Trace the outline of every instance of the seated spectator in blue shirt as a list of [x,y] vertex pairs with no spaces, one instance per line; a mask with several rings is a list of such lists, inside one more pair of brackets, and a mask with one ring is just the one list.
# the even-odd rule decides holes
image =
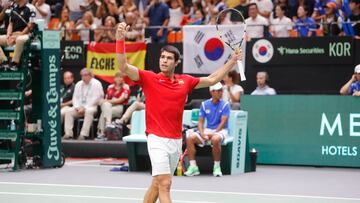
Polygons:
[[316,24],[314,20],[310,17],[308,17],[308,8],[305,6],[299,6],[298,9],[297,14],[298,12],[298,19],[296,20],[295,27],[298,33],[298,36],[303,37],[317,36],[316,35]]
[[[186,176],[193,176],[201,174],[198,167],[196,164],[195,158],[196,150],[195,145],[202,147],[207,143],[211,143],[214,161],[213,174],[215,176],[222,176],[220,164],[221,152],[221,144],[225,139],[228,134],[228,119],[230,115],[230,104],[222,99],[222,93],[223,87],[221,83],[218,83],[210,87],[210,91],[212,98],[202,102],[199,115],[198,127],[198,131],[190,130],[187,133],[187,149],[190,162],[190,166],[185,173]],[[206,128],[204,128],[205,118],[207,123]]]
[[340,89],[340,93],[341,95],[345,95],[360,96],[360,64],[359,64],[355,67],[354,72],[354,73],[349,81]]
[[161,28],[151,28],[149,29],[149,33],[153,42],[164,43],[166,42],[167,36],[167,31],[164,27],[168,26],[170,17],[169,8],[167,4],[159,0],[152,0],[151,2],[145,11],[144,10],[145,23],[150,26],[165,26]]

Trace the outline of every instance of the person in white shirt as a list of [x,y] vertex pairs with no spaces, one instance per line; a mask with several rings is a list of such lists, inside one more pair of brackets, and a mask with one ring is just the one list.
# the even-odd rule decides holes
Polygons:
[[273,2],[270,0],[254,0],[252,1],[251,2],[251,3],[255,3],[257,4],[258,10],[260,15],[266,18],[269,18],[272,11],[274,7]]
[[291,19],[285,16],[285,13],[286,7],[281,5],[277,5],[275,11],[277,18],[272,21],[272,25],[270,27],[270,31],[273,37],[288,37],[290,36],[290,32],[292,29],[292,23]]
[[97,111],[97,107],[100,100],[104,97],[104,93],[102,85],[97,79],[93,78],[93,75],[91,71],[85,68],[80,71],[80,73],[82,80],[76,83],[74,92],[73,97],[73,106],[65,114],[65,118],[64,129],[65,133],[63,139],[71,139],[73,136],[73,129],[74,119],[80,117],[84,117],[84,122],[78,139],[82,140],[86,139],[89,135],[90,128],[92,124],[94,116]]
[[83,16],[84,12],[81,10],[80,5],[82,5],[86,4],[87,0],[64,0],[66,6],[69,8],[70,12],[70,20],[75,22],[81,18]]
[[268,26],[268,20],[260,15],[258,13],[258,7],[256,3],[250,3],[248,7],[249,11],[249,19],[248,17],[245,21],[247,25],[247,36],[249,39],[254,38],[260,38],[264,37],[264,27],[267,26]]
[[78,32],[82,41],[86,44],[90,42],[90,30],[95,30],[97,27],[95,23],[94,22],[94,17],[92,13],[93,12],[88,11],[86,12],[85,12],[81,20],[80,19],[77,25],[76,24],[76,29],[79,30]]
[[183,14],[184,9],[184,5],[182,1],[183,0],[171,0],[170,2],[170,6],[169,11],[170,17],[168,26],[173,27],[180,27],[180,23],[183,17],[184,13]]
[[225,102],[226,101],[230,102],[232,110],[239,110],[240,108],[240,98],[243,93],[244,95],[244,90],[240,85],[236,84],[239,83],[239,73],[235,70],[228,72],[228,74],[224,77],[223,81],[224,81],[223,91],[222,98]]
[[35,19],[44,19],[45,21],[45,28],[47,28],[50,20],[51,14],[50,6],[44,2],[46,1],[44,0],[33,0],[32,3],[34,5],[36,14]]
[[276,90],[268,86],[269,77],[267,72],[263,71],[262,72],[258,72],[256,76],[257,88],[250,94],[253,95],[276,95]]

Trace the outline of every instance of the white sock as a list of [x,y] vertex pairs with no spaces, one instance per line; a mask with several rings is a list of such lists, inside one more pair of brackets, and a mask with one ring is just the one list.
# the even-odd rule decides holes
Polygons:
[[214,167],[220,167],[220,161],[214,161]]
[[190,160],[189,163],[190,161],[190,166],[197,166],[196,161],[197,160]]

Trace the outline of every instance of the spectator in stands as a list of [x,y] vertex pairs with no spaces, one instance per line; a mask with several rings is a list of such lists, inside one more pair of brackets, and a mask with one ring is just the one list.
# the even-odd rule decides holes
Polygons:
[[[249,16],[248,15],[248,0],[240,0],[240,3],[233,8],[235,9],[242,13],[243,16],[246,20]],[[233,22],[238,20],[242,20],[240,19],[236,19],[236,15],[232,15],[231,17],[231,21]]]
[[275,11],[277,18],[273,20],[270,27],[270,31],[273,37],[288,37],[290,36],[290,32],[292,29],[292,23],[291,19],[285,16],[286,8],[284,5],[277,5]]
[[73,21],[70,21],[69,14],[69,10],[67,7],[63,7],[62,11],[61,12],[61,17],[59,22],[57,26],[56,25],[57,29],[61,30],[61,40],[71,40],[72,38],[72,33],[75,25]]
[[212,25],[216,24],[216,18],[218,13],[227,8],[227,7],[223,0],[206,0],[206,5],[205,9],[207,14],[206,21],[205,23],[208,24],[212,24]]
[[248,7],[249,9],[249,19],[248,17],[245,21],[247,25],[247,36],[249,39],[254,38],[260,38],[264,37],[265,28],[263,27],[268,26],[268,20],[262,16],[258,14],[258,7],[256,3],[250,3]]
[[102,25],[102,23],[101,19],[97,18],[96,15],[97,10],[99,6],[98,7],[97,2],[101,3],[99,1],[93,0],[86,0],[88,1],[84,4],[80,5],[80,7],[81,11],[85,13],[85,12],[90,11],[93,15],[94,17],[94,21],[96,25]]
[[326,36],[337,36],[341,33],[341,29],[342,23],[341,17],[337,16],[336,12],[337,8],[337,7],[336,3],[332,2],[326,3],[325,14],[322,20],[321,21],[323,22],[322,27],[322,31],[325,37]]
[[149,32],[152,40],[152,42],[164,43],[167,39],[167,29],[163,27],[169,26],[168,25],[170,16],[169,12],[169,8],[166,3],[163,2],[159,0],[152,0],[150,4],[146,9],[144,12],[145,22],[148,26],[164,26],[160,28],[149,28]]
[[[169,13],[170,19],[169,17],[169,22],[168,26],[173,27],[179,27],[184,14],[184,7],[183,0],[170,0],[169,4]],[[172,28],[171,30],[173,30]]]
[[360,39],[360,5],[360,0],[350,0],[350,8],[352,13],[349,18],[352,23],[353,31],[354,31],[354,35],[356,39]]
[[45,4],[45,0],[32,0],[32,4],[34,5],[35,9],[36,15],[35,19],[43,19],[45,22],[45,27],[46,29],[48,25],[50,20],[51,14],[50,6],[46,3]]
[[[195,146],[197,145],[201,147],[208,143],[211,143],[214,162],[213,173],[214,176],[222,176],[222,173],[220,165],[221,153],[221,145],[224,141],[228,135],[228,121],[230,114],[230,107],[229,103],[221,99],[222,95],[222,87],[221,83],[218,83],[210,87],[210,91],[212,98],[207,100],[203,102],[200,108],[198,126],[198,131],[188,131],[186,141],[187,145],[187,149],[190,162],[190,166],[185,173],[186,176],[192,176],[199,175],[200,172],[195,159],[196,150]],[[205,119],[207,123],[204,129]]]
[[308,8],[305,6],[299,6],[298,9],[298,19],[296,20],[295,27],[298,33],[298,36],[303,37],[307,37],[316,36],[316,24],[314,20],[310,17],[308,17]]
[[239,80],[239,73],[235,70],[231,71],[230,70],[226,76],[225,76],[223,80],[224,82],[222,98],[225,102],[226,101],[230,102],[231,105],[231,109],[237,110],[240,109],[240,100],[241,94],[244,94],[244,90],[239,84],[238,86]]
[[188,6],[185,6],[185,11],[182,19],[180,23],[181,26],[188,25],[200,25],[204,23],[205,17],[206,16],[202,5],[200,1],[195,0],[190,8],[188,12],[187,13]]
[[256,77],[257,87],[251,94],[252,95],[276,95],[276,90],[268,86],[269,76],[267,72],[263,71],[262,72],[258,72]]
[[133,1],[139,12],[140,16],[143,16],[145,8],[148,6],[149,2],[149,0],[133,0]]
[[118,9],[119,20],[121,21],[121,22],[125,20],[125,15],[130,12],[131,12],[135,15],[138,16],[138,12],[137,8],[135,4],[132,0],[124,0],[123,5],[121,5]]
[[17,0],[16,5],[11,14],[7,31],[6,35],[0,35],[0,46],[15,46],[14,55],[13,53],[12,61],[8,65],[8,60],[3,51],[1,47],[0,48],[0,61],[4,64],[1,64],[2,67],[9,68],[12,70],[17,70],[23,50],[24,43],[29,39],[29,33],[32,28],[32,23],[33,21],[31,15],[32,11],[33,11],[27,3],[27,0]]
[[60,18],[62,9],[63,9],[64,5],[64,0],[46,0],[45,2],[49,5],[51,9],[52,17],[56,18]]
[[108,16],[105,20],[105,25],[98,28],[96,32],[95,33],[95,41],[98,42],[115,42],[115,37],[116,29],[115,31],[116,22],[115,18],[112,16]]
[[321,19],[323,19],[325,15],[325,11],[326,5],[330,2],[332,2],[336,4],[336,1],[334,0],[315,0],[314,9],[314,11],[311,16],[313,20],[315,20],[317,22],[321,21]]
[[118,123],[125,124],[129,122],[132,115],[134,111],[144,110],[145,108],[145,97],[141,87],[140,87],[137,92],[136,99],[127,109],[121,118],[118,122]]
[[101,107],[101,112],[102,112],[99,118],[98,127],[98,138],[103,138],[104,136],[104,131],[106,126],[110,125],[113,117],[117,117],[120,118],[123,113],[124,107],[128,102],[130,97],[130,89],[128,85],[124,82],[123,75],[121,72],[117,72],[114,79],[114,83],[108,86],[105,98],[100,101],[99,104]]
[[269,18],[272,11],[274,7],[273,2],[270,0],[252,0],[251,3],[255,3],[257,4],[258,12],[260,15],[266,18]]
[[143,22],[141,18],[137,17],[137,15],[133,12],[127,12],[125,15],[125,22],[129,25],[130,25],[128,32],[127,32],[125,37],[126,41],[143,41],[144,39],[144,29],[145,27]]
[[85,43],[89,43],[91,39],[90,38],[90,30],[95,30],[97,27],[95,23],[94,22],[94,18],[93,14],[89,11],[85,12],[81,20],[80,19],[76,25],[76,29],[77,29],[81,39]]
[[282,7],[284,12],[284,16],[288,17],[289,19],[291,15],[291,10],[289,5],[288,0],[279,0],[275,7],[274,8],[272,13],[270,17],[270,20],[272,20],[279,17],[277,16],[276,12],[276,8],[277,6],[281,6]]
[[189,25],[202,25],[204,21],[205,17],[205,14],[203,10],[196,10],[194,15],[191,16],[190,19],[187,20],[186,24]]
[[340,90],[340,94],[343,95],[349,95],[356,96],[360,96],[360,64],[359,64],[355,67],[354,72],[354,73],[349,81],[344,85],[342,87]]
[[75,22],[80,19],[81,19],[84,13],[84,12],[81,10],[80,5],[84,5],[86,2],[86,0],[65,0],[65,5],[69,8],[70,12],[70,20]]
[[74,92],[74,88],[75,88],[73,73],[69,71],[65,71],[63,75],[63,83],[61,86],[60,91],[61,99],[60,97],[61,111],[61,122],[63,123],[65,115],[66,112],[71,108],[72,104],[72,100]]
[[[116,19],[118,19],[118,8],[116,0],[102,0],[104,1],[99,1],[99,3],[96,14],[96,17],[103,20],[108,16],[112,16]],[[101,23],[104,24],[104,22]]]
[[300,6],[305,7],[307,7],[308,11],[308,14],[310,17],[313,12],[314,8],[315,0],[295,0],[295,2],[291,4],[292,0],[289,0],[290,8],[290,13],[291,13],[289,17],[295,22],[297,19],[297,15],[298,9]]
[[94,78],[92,73],[89,69],[83,68],[80,73],[82,80],[76,83],[73,96],[73,106],[65,114],[65,118],[64,129],[65,133],[63,139],[69,139],[73,138],[73,127],[75,118],[84,117],[84,122],[79,135],[78,139],[83,140],[89,137],[89,133],[93,120],[95,114],[96,114],[98,105],[100,100],[104,97],[104,93],[102,85],[98,80]]

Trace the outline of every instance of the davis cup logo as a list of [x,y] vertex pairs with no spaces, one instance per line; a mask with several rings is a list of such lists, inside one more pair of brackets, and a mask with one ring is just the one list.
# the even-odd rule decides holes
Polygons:
[[272,45],[268,40],[264,39],[261,39],[257,41],[256,42],[253,46],[252,51],[253,56],[256,61],[260,63],[266,63],[271,60],[272,56],[273,58],[274,50]]
[[224,46],[222,42],[217,38],[211,38],[205,42],[204,51],[205,55],[209,60],[214,61],[215,61],[221,58],[224,52]]

